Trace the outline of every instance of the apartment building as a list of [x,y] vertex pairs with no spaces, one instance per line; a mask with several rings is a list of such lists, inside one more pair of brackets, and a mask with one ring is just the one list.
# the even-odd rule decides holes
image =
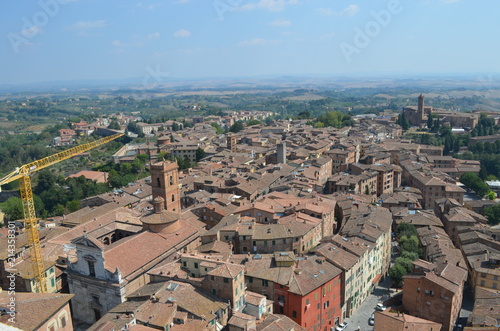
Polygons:
[[459,234],[460,248],[466,258],[469,274],[469,283],[474,291],[479,287],[495,290],[500,290],[500,243],[491,237],[478,231],[468,231]]
[[372,281],[375,285],[383,277],[387,274],[390,266],[391,248],[391,240],[392,216],[391,212],[387,209],[382,207],[374,207],[372,206],[369,211],[360,212],[352,215],[342,227],[340,234],[347,239],[347,242],[352,239],[357,238],[367,241],[367,246],[376,248],[368,253],[368,263],[364,266],[368,267],[362,270],[368,274],[368,281]]
[[372,195],[376,194],[377,190],[377,186],[378,174],[376,171],[365,171],[360,174],[356,175],[345,172],[341,172],[336,174],[329,178],[327,183],[325,187],[325,193],[328,194],[336,193],[337,192],[342,193],[363,194]]
[[435,209],[436,215],[440,218],[443,223],[445,230],[452,241],[457,247],[459,243],[458,238],[459,233],[458,229],[461,227],[469,227],[478,224],[487,224],[487,219],[486,217],[464,207],[454,199],[447,199],[438,202]]
[[423,209],[433,209],[435,205],[435,201],[441,199],[448,199],[446,198],[454,199],[461,204],[463,204],[463,198],[465,190],[453,183],[444,181],[444,180],[436,177],[432,174],[426,174],[417,170],[411,169],[411,161],[403,162],[401,166],[403,169],[403,177],[408,179],[407,185],[411,186],[418,189],[422,192],[423,202]]
[[284,314],[308,331],[319,330],[334,328],[343,320],[341,307],[342,297],[342,271],[329,262],[323,257],[315,255],[295,259],[290,257],[292,253],[281,252],[271,257],[258,255],[251,257],[245,265],[247,286],[254,292],[264,294],[269,299],[274,301],[274,312]]
[[464,284],[467,277],[467,271],[461,267],[450,264],[438,265],[422,260],[417,260],[413,262],[413,272],[404,276],[403,295],[403,303],[404,309],[414,316],[442,324],[442,330],[453,330],[455,322],[461,311]]
[[196,155],[196,151],[200,148],[196,145],[197,146],[185,145],[173,145],[171,150],[170,151],[171,155],[174,157],[183,159],[187,158],[191,163],[193,163],[197,162]]
[[363,302],[363,298],[369,291],[370,285],[365,290],[365,284],[371,284],[366,279],[366,275],[363,271],[363,267],[368,261],[369,251],[375,247],[369,247],[366,243],[358,245],[359,241],[350,241],[356,243],[355,247],[349,247],[349,241],[344,241],[341,236],[336,235],[332,239],[328,239],[316,249],[316,254],[325,257],[327,261],[333,264],[342,270],[342,304],[342,319],[350,317],[359,307]]
[[348,165],[356,162],[356,149],[354,148],[346,149],[342,149],[337,148],[324,152],[325,156],[329,156],[332,160],[332,172],[335,173],[347,170]]

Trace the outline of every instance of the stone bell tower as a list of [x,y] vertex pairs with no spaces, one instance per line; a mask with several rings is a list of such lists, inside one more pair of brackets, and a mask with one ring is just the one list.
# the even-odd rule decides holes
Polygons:
[[152,188],[152,195],[154,201],[157,197],[161,197],[164,201],[164,210],[181,213],[180,192],[178,174],[178,165],[176,161],[161,161],[150,165],[151,180]]

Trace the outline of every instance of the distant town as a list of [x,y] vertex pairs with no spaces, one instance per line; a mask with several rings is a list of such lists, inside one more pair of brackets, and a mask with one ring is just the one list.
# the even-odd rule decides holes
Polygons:
[[[93,330],[240,331],[447,330],[500,330],[500,127],[500,113],[496,104],[474,96],[444,99],[418,91],[402,96],[366,95],[365,91],[290,89],[286,91],[204,94],[134,97],[125,90],[105,97],[65,95],[42,96],[8,95],[0,99],[0,167],[2,190],[0,196],[3,224],[0,230],[0,311],[0,330]],[[27,173],[19,173],[28,164]]]

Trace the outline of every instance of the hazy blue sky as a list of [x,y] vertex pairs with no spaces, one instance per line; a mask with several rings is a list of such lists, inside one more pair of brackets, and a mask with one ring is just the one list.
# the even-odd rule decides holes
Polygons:
[[297,75],[318,74],[329,75],[359,73],[421,74],[434,73],[500,73],[500,44],[498,40],[500,4],[499,0],[349,0],[159,0],[155,1],[101,0],[22,0],[18,1],[1,1],[0,84],[63,80],[137,78],[138,82],[152,83],[164,76],[186,78],[268,75]]

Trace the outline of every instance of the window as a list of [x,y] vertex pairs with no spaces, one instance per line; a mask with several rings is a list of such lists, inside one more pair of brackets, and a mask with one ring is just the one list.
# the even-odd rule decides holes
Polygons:
[[308,299],[306,299],[306,305],[309,305],[310,304],[310,300]]
[[187,266],[187,262],[185,261],[183,261],[183,266],[186,267]]
[[196,262],[194,262],[194,268],[198,269],[198,263]]
[[268,280],[263,279],[262,282],[262,286],[268,287]]
[[60,318],[60,322],[61,328],[67,327],[66,326],[67,322],[66,321],[66,316],[61,316]]
[[214,281],[215,280],[214,276],[211,276],[211,280]]
[[171,197],[172,201],[173,203],[175,201],[175,197],[173,193]]
[[243,236],[242,240],[246,240],[246,236]]
[[224,283],[228,283],[229,281],[229,279],[228,278],[224,278]]
[[295,310],[292,312],[292,315],[295,319],[297,316],[297,312]]
[[286,239],[283,239],[283,244],[286,244]]
[[48,330],[51,331],[55,331],[55,323],[51,324],[49,327],[48,325]]
[[324,309],[328,308],[329,306],[329,301],[326,301],[324,304]]
[[253,277],[248,277],[248,279],[249,283],[253,283]]
[[480,286],[485,286],[485,281],[482,280],[480,283]]
[[216,289],[212,289],[212,294],[215,295],[216,295]]
[[55,287],[55,279],[53,278],[51,278],[51,286],[54,287]]
[[486,278],[487,277],[486,274],[482,273],[481,276],[482,278]]
[[89,271],[89,276],[94,277],[95,277],[95,268],[94,264],[96,264],[92,261],[89,261],[87,260]]
[[267,241],[264,241],[264,246],[267,246]]
[[497,289],[497,284],[495,281],[493,284],[493,289]]
[[92,295],[92,297],[93,303],[100,304],[100,300],[98,295]]
[[273,246],[276,245],[276,241],[274,240],[272,240],[272,244]]

